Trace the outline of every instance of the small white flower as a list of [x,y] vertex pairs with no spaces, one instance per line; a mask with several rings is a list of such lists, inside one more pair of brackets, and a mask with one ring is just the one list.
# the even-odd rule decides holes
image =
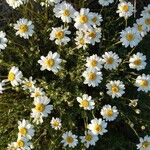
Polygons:
[[90,15],[92,16],[91,19],[91,24],[94,26],[92,27],[100,26],[102,21],[103,21],[101,14],[91,12]]
[[43,117],[48,117],[48,114],[52,113],[51,112],[52,109],[53,111],[53,107],[54,106],[50,105],[49,106],[50,100],[48,97],[44,96],[40,96],[40,97],[35,98],[33,104],[34,102],[35,108],[32,109],[31,117],[34,118],[34,116],[39,115],[39,114]]
[[111,81],[108,83],[106,85],[108,91],[107,92],[108,95],[112,96],[112,98],[118,97],[116,98],[118,98],[122,96],[125,92],[124,89],[125,91],[125,86],[122,81],[118,80],[113,80],[115,81]]
[[8,144],[7,150],[17,150],[17,147],[16,142],[11,142],[13,143]]
[[3,86],[6,84],[2,81],[1,83],[0,81],[0,94],[2,94],[5,89]]
[[22,121],[18,121],[18,127],[19,131],[18,136],[25,137],[28,139],[32,139],[32,138],[34,135],[35,129],[34,131],[33,125],[30,124],[28,120],[23,119]]
[[57,4],[61,2],[61,0],[45,0],[45,2],[41,2],[42,7],[43,6],[46,6],[47,7],[51,5],[52,6]]
[[150,30],[150,14],[144,14],[143,17],[143,23],[146,27],[147,32],[149,32]]
[[22,18],[18,20],[16,24],[14,24],[14,29],[17,30],[16,35],[20,35],[19,36],[24,38],[25,39],[29,39],[29,37],[33,35],[34,31],[34,24],[33,26],[32,21],[30,21],[24,18]]
[[101,72],[94,69],[91,69],[87,68],[86,71],[84,71],[82,75],[85,79],[84,84],[88,84],[88,86],[90,86],[95,87],[99,85],[99,83],[101,83],[102,78],[103,80],[102,76],[102,73]]
[[126,29],[122,31],[120,37],[121,37],[120,41],[122,42],[122,46],[123,45],[126,47],[130,46],[132,48],[135,46],[139,45],[138,44],[142,39],[141,35],[140,34],[137,30],[136,28],[132,27],[133,28],[127,27]]
[[51,72],[57,73],[60,68],[61,68],[60,65],[60,63],[63,61],[60,59],[60,55],[56,52],[54,53],[53,54],[50,50],[48,54],[46,57],[42,56],[41,55],[41,59],[37,62],[41,65],[41,71],[48,69],[46,70],[51,71],[53,71]]
[[23,86],[22,84],[23,90],[25,90],[29,89],[31,91],[36,87],[34,86],[36,82],[37,81],[33,80],[32,76],[30,77],[28,78],[30,79],[25,78],[22,82]]
[[73,149],[76,145],[77,147],[78,141],[77,136],[71,133],[73,132],[70,131],[68,132],[63,133],[62,138],[64,139],[60,142],[63,143],[65,147],[68,146],[71,148],[72,147]]
[[68,22],[67,23],[71,22],[72,18],[76,17],[74,15],[76,11],[75,10],[72,5],[64,1],[64,2],[61,3],[56,5],[55,6],[53,10],[54,14],[57,18],[62,18],[60,19],[64,22]]
[[114,0],[100,0],[98,1],[100,5],[105,6],[109,6],[112,2],[113,4]]
[[8,4],[10,6],[14,9],[21,6],[22,5],[28,2],[28,0],[6,0],[6,1]]
[[147,93],[149,90],[150,92],[150,75],[147,75],[143,74],[137,77],[135,82],[135,86],[139,88],[136,90],[140,91],[143,91]]
[[150,15],[150,4],[148,5],[145,7],[144,8],[143,12],[142,10],[141,16],[145,16],[143,15],[148,14]]
[[11,85],[13,86],[17,86],[22,82],[21,78],[23,77],[22,73],[19,69],[18,67],[13,66],[10,70],[8,74],[8,79],[4,80],[4,82],[10,81]]
[[75,44],[77,45],[77,49],[83,48],[84,49],[88,48],[87,47],[88,41],[85,36],[85,32],[84,34],[83,30],[78,30],[80,31],[76,31],[76,35],[75,42],[76,40]]
[[104,58],[102,60],[104,64],[104,68],[108,70],[112,70],[117,68],[121,62],[121,60],[118,55],[114,52],[114,54],[111,50],[110,52],[105,52],[105,54],[101,56]]
[[2,49],[3,51],[7,46],[7,44],[6,44],[8,41],[6,37],[6,33],[2,31],[0,31],[0,53]]
[[46,95],[45,94],[45,93],[42,88],[35,88],[37,87],[33,88],[33,90],[31,92],[31,97],[36,98],[42,96]]
[[139,140],[141,141],[139,142],[141,143],[137,144],[137,149],[142,150],[150,150],[150,136],[146,135],[143,139],[141,136]]
[[85,38],[87,39],[87,43],[94,45],[96,44],[94,43],[99,43],[102,35],[101,30],[101,28],[90,28],[92,29],[87,29],[89,30],[85,31]]
[[144,22],[144,19],[142,18],[138,19],[137,19],[135,24],[133,25],[135,29],[139,32],[142,37],[145,37],[143,36],[147,35],[147,30],[146,26]]
[[24,137],[18,137],[17,142],[15,142],[15,146],[18,148],[15,150],[30,150],[31,142],[28,141],[30,140]]
[[84,136],[80,136],[81,142],[85,144],[84,145],[87,147],[85,148],[89,148],[90,144],[91,145],[95,146],[96,142],[99,140],[98,136],[93,134],[92,132],[88,130],[89,131],[85,131],[85,135]]
[[52,119],[50,123],[53,129],[54,128],[56,130],[60,130],[62,126],[61,121],[61,119],[52,117]]
[[124,2],[120,2],[118,5],[118,7],[117,14],[118,12],[120,17],[124,17],[126,19],[131,16],[133,15],[134,10],[134,6],[129,2],[128,2],[122,1]]
[[93,15],[91,14],[90,13],[90,9],[86,8],[87,9],[83,8],[82,8],[81,7],[80,12],[76,12],[75,15],[75,19],[74,17],[75,24],[74,25],[76,29],[84,29],[82,30],[88,29],[92,27],[91,24],[92,26],[92,19]]
[[55,43],[58,45],[66,45],[70,40],[70,38],[66,36],[72,33],[68,30],[68,28],[59,27],[57,28],[52,27],[52,30],[50,34],[50,40],[53,40],[51,41],[55,40]]
[[101,110],[101,115],[103,116],[103,120],[104,119],[107,121],[114,121],[117,117],[119,113],[116,107],[117,106],[113,106],[113,107],[109,105],[104,105]]
[[102,135],[107,132],[107,128],[106,130],[107,126],[107,123],[103,120],[100,118],[101,119],[94,118],[96,119],[91,120],[91,124],[88,125],[88,129],[92,131],[91,132],[95,135],[99,135],[98,134]]
[[88,94],[85,94],[81,97],[77,97],[77,101],[81,104],[79,106],[85,110],[90,110],[94,109],[95,103],[93,99],[92,101],[92,97],[87,95]]
[[133,56],[130,57],[129,62],[129,64],[130,62],[129,67],[133,69],[137,69],[138,71],[144,69],[145,69],[146,65],[146,56],[142,54],[144,53],[139,53],[138,51],[138,53],[133,55]]
[[138,99],[134,99],[136,100],[130,100],[129,106],[132,107],[130,106],[136,107],[138,102]]
[[103,62],[101,58],[96,54],[94,55],[93,55],[89,57],[87,57],[85,66],[91,69],[95,69],[100,70],[102,67]]

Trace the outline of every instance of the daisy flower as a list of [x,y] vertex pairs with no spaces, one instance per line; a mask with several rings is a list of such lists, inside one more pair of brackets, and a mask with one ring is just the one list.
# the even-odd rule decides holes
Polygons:
[[106,126],[107,128],[107,123],[103,120],[100,118],[101,119],[94,118],[96,119],[91,120],[91,124],[88,125],[88,129],[92,131],[91,132],[95,135],[99,135],[98,134],[102,135],[107,132]]
[[16,86],[20,84],[22,82],[21,78],[23,77],[22,73],[19,69],[18,67],[13,66],[10,70],[8,74],[8,78],[7,76],[8,79],[4,80],[4,82],[10,81],[10,82],[12,86]]
[[100,26],[102,21],[103,21],[101,14],[91,12],[90,15],[92,16],[91,19],[91,24],[94,26],[92,27]]
[[88,86],[90,86],[95,87],[99,85],[100,82],[101,84],[102,77],[102,73],[101,72],[94,69],[91,69],[87,68],[86,71],[84,71],[82,75],[85,79],[84,84],[88,84]]
[[93,55],[89,57],[87,57],[85,66],[91,69],[93,69],[100,70],[103,66],[102,67],[103,62],[101,58],[96,54]]
[[144,7],[144,9],[141,14],[141,16],[145,16],[143,15],[148,14],[150,15],[150,3],[148,6]]
[[36,82],[37,81],[33,80],[32,76],[30,77],[28,78],[30,79],[25,78],[22,82],[23,86],[22,84],[23,90],[27,90],[27,89],[31,91],[36,87],[34,86]]
[[117,14],[118,12],[120,17],[124,17],[126,19],[131,16],[133,15],[134,10],[134,6],[129,2],[128,2],[122,1],[124,2],[120,2],[118,5],[118,7]]
[[6,84],[2,81],[1,83],[0,81],[0,94],[2,94],[5,89],[3,86]]
[[93,134],[92,132],[88,130],[89,131],[85,131],[85,135],[84,136],[80,136],[81,142],[82,143],[84,143],[85,147],[88,148],[89,148],[90,145],[95,146],[96,142],[99,140],[98,136]]
[[83,48],[84,49],[88,48],[87,47],[88,41],[85,36],[85,32],[84,34],[83,30],[78,30],[80,31],[76,31],[76,35],[75,42],[76,40],[75,44],[77,45],[77,49]]
[[61,119],[52,117],[52,119],[50,123],[53,129],[54,128],[56,130],[60,130],[62,126],[61,121]]
[[30,150],[31,148],[30,149],[31,144],[32,143],[28,141],[30,140],[24,137],[18,137],[17,142],[15,142],[15,146],[18,148],[15,150]]
[[135,29],[139,32],[142,37],[144,37],[147,33],[147,29],[144,23],[144,19],[142,18],[138,19],[137,19],[135,24],[133,25]]
[[150,14],[144,14],[143,17],[143,21],[144,19],[143,23],[146,27],[147,32],[149,32],[150,30]]
[[111,81],[108,83],[106,85],[108,91],[107,92],[108,95],[112,96],[112,98],[118,97],[116,98],[118,98],[122,96],[125,92],[124,89],[125,91],[125,86],[122,81],[118,80],[113,80],[115,81]]
[[46,95],[45,94],[45,93],[42,88],[33,88],[33,90],[31,92],[31,97],[36,98],[42,96]]
[[50,40],[53,40],[51,41],[55,40],[55,43],[58,45],[66,45],[70,40],[70,38],[66,36],[72,33],[68,30],[68,26],[67,28],[60,27],[54,28],[52,26],[52,30],[50,34]]
[[41,55],[41,59],[37,62],[41,65],[41,70],[40,68],[41,71],[46,70],[54,72],[52,73],[57,73],[58,71],[61,67],[60,66],[61,61],[62,63],[62,59],[60,59],[60,55],[56,52],[54,53],[53,54],[50,50],[48,54],[46,57],[42,56]]
[[11,142],[13,143],[8,144],[7,150],[17,150],[18,147],[17,146],[16,142]]
[[103,116],[103,120],[104,119],[107,121],[114,121],[117,117],[119,113],[116,107],[117,106],[113,106],[113,107],[109,105],[104,105],[101,110],[101,115]]
[[10,7],[12,7],[14,9],[21,6],[22,5],[28,2],[28,0],[6,0],[6,1]]
[[63,133],[62,137],[63,139],[61,142],[61,144],[62,142],[65,147],[68,146],[71,148],[72,147],[73,149],[76,145],[77,147],[78,141],[77,136],[71,133],[73,132],[70,131],[68,132]]
[[18,121],[18,127],[19,131],[18,136],[21,137],[19,136],[23,137],[26,137],[28,139],[32,139],[32,138],[34,135],[35,129],[34,131],[33,125],[30,124],[28,120],[23,119],[22,121]]
[[81,104],[79,106],[85,110],[90,110],[94,109],[95,103],[93,99],[92,101],[92,97],[87,95],[88,94],[85,94],[81,97],[77,97],[77,101]]
[[126,47],[130,46],[132,48],[135,46],[139,45],[137,44],[142,40],[142,36],[141,38],[140,33],[135,29],[137,28],[132,27],[134,28],[128,27],[126,29],[122,31],[120,37],[121,37],[120,41],[122,42],[122,46],[123,45]]
[[75,11],[76,12],[72,5],[64,1],[64,2],[61,3],[56,5],[55,6],[53,10],[54,14],[57,18],[62,18],[60,19],[64,22],[67,22],[68,23],[72,21],[72,18],[76,17],[74,15]]
[[143,91],[147,93],[149,90],[150,92],[150,75],[147,75],[143,74],[137,77],[135,82],[135,86],[139,88],[136,90],[140,91]]
[[45,96],[40,96],[42,97],[39,97],[35,99],[34,100],[33,104],[35,105],[35,108],[32,109],[31,117],[35,118],[33,117],[37,115],[35,114],[38,114],[42,116],[43,117],[48,117],[48,114],[52,113],[51,112],[52,109],[53,111],[53,107],[54,106],[50,105],[49,106],[50,100],[49,98]]
[[111,50],[110,52],[105,52],[104,56],[103,54],[102,57],[103,59],[102,60],[104,64],[104,68],[108,70],[112,70],[117,68],[121,62],[121,60],[118,55],[114,52],[114,54]]
[[14,24],[14,29],[17,30],[16,35],[20,35],[19,36],[24,38],[25,39],[29,39],[29,37],[33,35],[34,31],[34,24],[33,26],[32,21],[30,21],[24,18],[22,18],[18,20],[16,24]]
[[133,55],[133,56],[130,57],[129,62],[129,64],[130,62],[129,67],[133,69],[137,69],[138,71],[144,69],[145,69],[146,65],[146,56],[142,54],[144,53],[139,53],[138,51],[138,53]]
[[142,150],[150,150],[150,136],[146,135],[143,139],[141,136],[139,140],[141,141],[139,142],[141,143],[137,144],[137,149]]
[[75,19],[74,17],[75,24],[74,25],[76,29],[83,29],[83,30],[91,28],[93,15],[91,14],[90,13],[90,9],[86,8],[85,10],[85,8],[81,8],[80,11],[81,12],[75,12]]
[[7,44],[6,44],[8,41],[6,37],[6,33],[2,31],[0,31],[0,53],[2,49],[3,51],[7,46]]
[[105,6],[107,6],[114,2],[114,0],[100,0],[98,1],[100,5]]
[[91,29],[88,29],[87,33],[86,31],[85,34],[87,41],[87,43],[94,45],[96,44],[94,43],[99,43],[102,36],[101,29],[102,28],[95,28]]

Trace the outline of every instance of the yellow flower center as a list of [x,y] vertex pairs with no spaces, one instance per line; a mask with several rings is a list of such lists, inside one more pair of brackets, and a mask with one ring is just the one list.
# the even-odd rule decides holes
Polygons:
[[15,74],[13,72],[9,72],[8,76],[8,80],[11,81],[13,81],[15,78]]
[[66,139],[67,143],[71,144],[72,142],[73,144],[74,139],[70,136],[69,135]]
[[35,92],[35,97],[37,97],[41,96],[40,92],[36,91],[38,92]]
[[90,32],[89,35],[89,37],[93,38],[92,39],[96,38],[96,32]]
[[25,143],[23,142],[25,141],[19,140],[17,142],[18,147],[24,147]]
[[106,109],[106,115],[110,117],[114,114],[113,113],[112,109],[108,109],[107,111]]
[[128,41],[133,41],[134,39],[134,35],[131,33],[127,33],[126,38]]
[[25,24],[21,25],[20,24],[19,31],[19,32],[24,33],[28,31],[28,26]]
[[120,10],[124,12],[128,12],[129,8],[129,6],[128,5],[125,5],[121,6]]
[[91,62],[91,66],[93,67],[97,66],[97,61],[93,59]]
[[17,150],[17,149],[13,147],[9,150]]
[[140,85],[143,87],[147,87],[148,85],[148,81],[146,80],[141,80]]
[[117,85],[113,85],[111,89],[112,91],[112,93],[116,93],[119,92],[119,87]]
[[97,17],[96,16],[92,18],[92,20],[95,24],[97,20]]
[[88,22],[88,17],[85,15],[81,15],[80,18],[80,23],[84,24]]
[[50,58],[46,60],[45,63],[49,68],[52,68],[53,67],[55,63],[54,59]]
[[95,80],[96,78],[96,73],[90,72],[88,76],[89,80]]
[[141,59],[136,59],[133,63],[138,66],[141,64]]
[[89,102],[85,99],[86,100],[82,100],[81,105],[81,106],[85,108],[89,106]]
[[59,126],[59,122],[58,121],[54,121],[53,124],[53,126],[58,127]]
[[60,40],[60,39],[64,38],[64,31],[59,31],[55,33],[55,37]]
[[150,18],[146,18],[148,19],[145,19],[145,23],[146,25],[150,25]]
[[24,84],[28,87],[32,87],[32,82],[27,82]]
[[20,127],[19,132],[21,135],[26,135],[27,133],[27,129],[25,128],[21,128]]
[[101,132],[102,130],[102,126],[98,124],[96,124],[94,128],[95,131],[97,132]]
[[108,59],[107,57],[106,64],[110,64],[108,65],[113,64],[114,60],[112,57],[109,57]]
[[138,31],[142,32],[143,30],[143,26],[142,25],[138,25]]
[[142,144],[142,148],[146,149],[150,144],[148,141],[144,141]]
[[85,137],[86,141],[91,141],[92,140],[92,136],[89,134],[88,133]]
[[64,9],[63,15],[67,17],[70,15],[70,12],[67,8],[65,11]]
[[85,42],[83,38],[82,37],[79,41],[80,44],[83,45],[85,44]]
[[43,104],[39,104],[41,103],[37,104],[35,108],[37,112],[43,112],[45,109],[45,105]]

